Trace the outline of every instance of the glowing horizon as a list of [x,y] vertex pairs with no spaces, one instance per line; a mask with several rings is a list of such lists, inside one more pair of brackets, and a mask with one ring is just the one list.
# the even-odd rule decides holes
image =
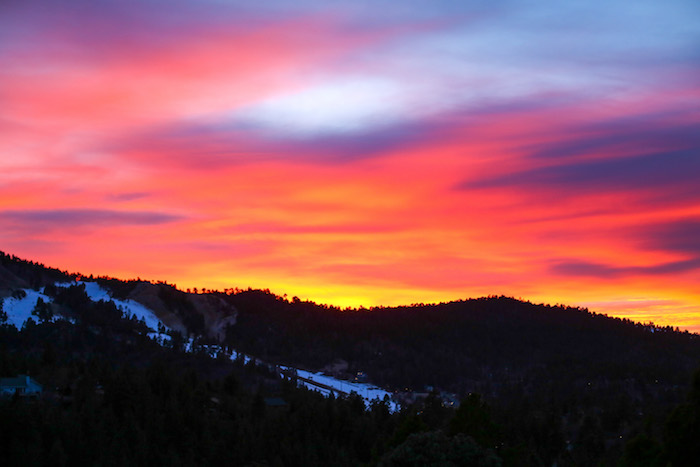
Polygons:
[[344,307],[438,302],[490,295],[505,295],[537,302],[587,307],[593,311],[700,332],[700,60],[700,7],[693,2],[577,2],[553,7],[512,0],[500,6],[409,2],[269,2],[262,8],[235,1],[176,2],[52,2],[31,0],[0,5],[0,250],[66,270],[89,274],[168,281],[182,288],[268,288],[274,292]]

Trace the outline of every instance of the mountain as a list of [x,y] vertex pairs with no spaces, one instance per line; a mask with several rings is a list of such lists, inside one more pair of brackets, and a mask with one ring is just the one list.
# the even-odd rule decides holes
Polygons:
[[144,305],[153,311],[158,319],[168,328],[179,332],[184,335],[192,334],[197,336],[201,335],[220,342],[224,340],[226,327],[236,324],[237,310],[217,294],[189,294],[178,290],[173,286],[164,282],[152,283],[145,281],[121,281],[109,278],[97,278],[96,282],[110,290],[112,297],[133,300]]
[[59,283],[70,284],[82,279],[101,285],[110,292],[102,298],[122,300],[132,300],[143,305],[154,312],[155,317],[167,327],[184,335],[201,335],[219,341],[224,339],[226,326],[235,324],[237,312],[230,304],[213,294],[187,294],[164,282],[153,283],[139,280],[130,280],[124,281],[106,277],[88,278],[79,274],[46,267],[40,264],[0,252],[0,297],[9,296],[13,290],[29,287],[37,289]]
[[237,325],[229,328],[226,343],[269,360],[321,369],[339,358],[348,362],[349,372],[363,371],[380,384],[396,389],[407,386],[419,389],[426,385],[439,386],[454,392],[473,392],[475,383],[483,386],[484,381],[527,381],[543,370],[570,373],[569,382],[625,378],[645,378],[652,375],[672,384],[681,383],[676,378],[694,369],[700,358],[700,340],[698,335],[593,313],[585,309],[534,304],[506,297],[490,297],[445,303],[402,307],[344,310],[296,300],[290,301],[267,292],[248,290],[224,297],[238,310]]
[[[175,292],[173,287],[161,284],[139,290],[142,281],[114,281],[114,289],[130,290],[119,299],[97,282],[2,254],[0,260],[15,275],[36,288],[7,289],[0,302],[0,452],[5,466],[48,465],[354,465],[372,461],[376,463],[390,448],[388,443],[402,416],[390,412],[388,404],[377,400],[368,407],[360,396],[326,397],[297,385],[296,377],[282,377],[275,367],[219,346],[213,337],[188,338],[175,330],[166,330],[157,313],[128,296],[147,297],[187,325],[202,326],[221,300],[214,296],[192,297]],[[41,391],[39,395],[20,392],[16,382],[29,381]],[[459,444],[478,454],[487,452],[469,440]],[[221,314],[232,312],[222,304]]]
[[[342,450],[349,466],[361,462],[402,465],[403,459],[442,445],[441,451],[459,453],[466,449],[486,465],[582,465],[630,462],[645,456],[664,463],[673,457],[667,445],[693,421],[691,409],[682,409],[691,375],[700,363],[700,335],[594,314],[585,309],[538,304],[497,296],[444,303],[348,310],[277,296],[266,290],[232,290],[186,293],[167,283],[85,277],[0,253],[0,295],[12,313],[23,313],[22,324],[33,311],[37,324],[3,328],[2,376],[32,368],[41,383],[74,391],[69,375],[75,373],[93,378],[102,371],[104,381],[118,381],[114,371],[135,372],[137,381],[165,361],[170,385],[192,371],[205,383],[197,408],[221,415],[210,399],[222,400],[227,384],[244,388],[231,403],[247,414],[242,424],[262,431],[249,408],[266,395],[282,400],[282,410],[263,416],[264,430],[271,429],[276,418],[295,422],[300,407],[290,408],[288,400],[306,400],[295,385],[280,379],[275,364],[328,373],[345,380],[368,380],[390,391],[402,411],[391,415],[388,405],[372,405],[370,411],[352,409],[352,397],[302,403],[307,411],[325,410],[326,424],[312,428],[297,455],[284,454],[298,460],[314,458],[308,445],[324,440]],[[284,450],[279,443],[269,453],[263,447],[240,458],[249,462],[269,454],[270,464]],[[226,348],[254,356],[252,367],[245,360],[221,358]],[[353,422],[354,427],[341,442],[341,424]],[[324,464],[342,463],[323,449]],[[299,433],[288,433],[281,437],[294,444]],[[106,398],[97,404],[105,410],[114,410]],[[125,389],[108,384],[105,395]],[[88,369],[98,357],[102,370]],[[261,433],[236,434],[260,440]],[[156,386],[149,397],[162,397]],[[200,423],[220,423],[203,418]],[[373,433],[371,441],[361,433]]]

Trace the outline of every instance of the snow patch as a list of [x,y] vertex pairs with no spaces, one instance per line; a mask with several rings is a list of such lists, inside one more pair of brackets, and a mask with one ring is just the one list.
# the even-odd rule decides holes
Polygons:
[[[347,393],[356,393],[365,400],[366,407],[373,401],[377,399],[381,401],[387,396],[391,399],[391,394],[387,391],[367,383],[359,383],[337,379],[319,372],[315,373],[289,367],[279,367],[286,370],[296,370],[298,376],[308,379],[312,381],[332,388],[338,392]],[[310,389],[318,391],[327,396],[330,391],[312,384],[304,381],[300,381],[301,384]],[[390,400],[389,407],[392,412],[398,410],[398,405],[394,402]]]
[[158,331],[158,324],[163,324],[166,330],[170,330],[156,316],[152,310],[137,302],[131,299],[123,300],[116,299],[111,296],[110,292],[100,286],[97,282],[81,281],[74,283],[56,283],[56,287],[67,287],[77,284],[84,284],[86,293],[90,299],[96,302],[100,300],[114,302],[116,306],[124,312],[127,318],[131,318],[134,314],[138,320],[143,320],[147,326],[154,331]]
[[155,340],[159,345],[164,346],[166,342],[170,342],[172,338],[170,335],[164,333],[154,332],[150,332],[146,334],[150,339]]
[[230,360],[234,361],[238,359],[240,354],[243,359],[243,363],[246,364],[250,362],[252,358],[247,355],[241,353],[234,350],[231,351]]
[[52,303],[51,298],[38,291],[30,289],[23,289],[27,296],[20,299],[12,297],[5,298],[3,302],[3,311],[8,315],[7,324],[14,325],[17,329],[21,329],[30,317],[37,323],[39,319],[35,316],[31,316],[39,297],[46,303]]

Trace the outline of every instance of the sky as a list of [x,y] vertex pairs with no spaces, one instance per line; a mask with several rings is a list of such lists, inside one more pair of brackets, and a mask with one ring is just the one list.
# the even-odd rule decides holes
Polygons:
[[504,294],[534,302],[588,307],[591,311],[700,332],[700,3],[694,0],[536,2],[532,1],[325,1],[144,0],[5,0],[0,3],[0,250],[65,270],[97,275],[167,281],[181,288],[259,288],[343,307],[425,303]]

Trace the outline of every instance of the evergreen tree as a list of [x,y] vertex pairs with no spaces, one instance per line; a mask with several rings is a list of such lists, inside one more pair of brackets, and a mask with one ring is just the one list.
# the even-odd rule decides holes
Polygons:
[[697,465],[700,460],[700,369],[693,376],[691,389],[686,403],[679,406],[670,415],[666,423],[664,436],[665,454],[672,466],[690,466]]
[[53,317],[53,313],[50,304],[45,303],[41,297],[38,297],[36,304],[32,312],[32,315],[37,317],[40,323],[49,322]]
[[5,312],[3,308],[4,300],[1,296],[0,299],[0,324],[3,324],[7,322],[8,318],[8,316],[6,312]]

